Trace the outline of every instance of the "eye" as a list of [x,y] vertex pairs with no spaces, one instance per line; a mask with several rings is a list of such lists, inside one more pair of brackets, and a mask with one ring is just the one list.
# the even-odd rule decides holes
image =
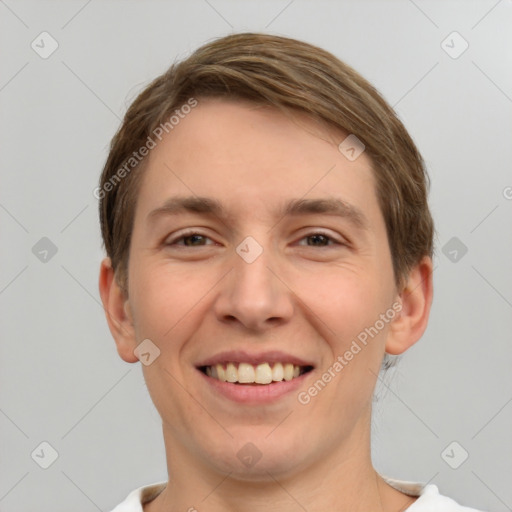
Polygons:
[[[195,247],[199,246],[212,245],[213,241],[208,237],[200,233],[192,232],[182,234],[182,235],[177,238],[171,239],[166,241],[165,245],[172,246],[176,246]],[[207,243],[208,240],[212,243]]]
[[[326,234],[318,232],[319,233],[312,233],[302,238],[298,245],[306,245],[312,247],[326,247],[332,245],[343,245],[341,242]],[[306,244],[301,242],[306,241]]]

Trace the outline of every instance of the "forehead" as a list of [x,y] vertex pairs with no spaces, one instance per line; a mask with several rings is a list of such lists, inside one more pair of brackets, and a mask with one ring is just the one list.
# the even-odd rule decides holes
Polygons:
[[350,161],[339,151],[338,146],[349,134],[313,120],[304,113],[294,113],[290,118],[275,108],[255,104],[251,102],[214,99],[200,99],[197,106],[188,114],[151,150],[140,188],[138,203],[142,209],[154,208],[171,196],[179,195],[207,197],[214,197],[226,207],[247,215],[252,211],[262,211],[276,202],[283,203],[297,199],[336,197],[365,209],[376,205],[372,161],[363,153],[354,161]]

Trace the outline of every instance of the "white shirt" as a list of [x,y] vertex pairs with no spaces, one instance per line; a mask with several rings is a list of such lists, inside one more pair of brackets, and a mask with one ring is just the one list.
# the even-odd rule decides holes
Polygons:
[[[475,509],[460,505],[450,498],[440,495],[437,486],[432,484],[425,485],[420,483],[407,482],[383,477],[386,482],[396,489],[408,495],[419,498],[403,512],[482,512]],[[124,501],[110,512],[143,512],[142,504],[148,503],[162,492],[166,485],[166,482],[141,487],[131,492]]]

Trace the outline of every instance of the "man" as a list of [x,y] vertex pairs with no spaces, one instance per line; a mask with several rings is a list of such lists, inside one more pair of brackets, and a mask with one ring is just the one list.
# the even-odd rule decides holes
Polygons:
[[427,324],[432,296],[432,250],[433,224],[427,202],[427,177],[421,157],[401,122],[375,89],[353,70],[328,53],[303,42],[262,34],[234,34],[209,43],[150,84],[130,107],[112,145],[98,190],[102,232],[107,254],[100,271],[100,293],[119,354],[126,362],[142,362],[147,388],[162,419],[169,482],[136,489],[114,512],[217,511],[296,511],[471,511],[438,493],[437,486],[401,482],[380,476],[372,466],[370,445],[371,401],[379,370],[389,356],[403,353],[421,337]]

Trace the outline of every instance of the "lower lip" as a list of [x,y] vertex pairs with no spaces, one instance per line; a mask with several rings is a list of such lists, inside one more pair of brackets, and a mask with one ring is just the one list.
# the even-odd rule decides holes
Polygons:
[[281,381],[263,385],[241,384],[236,384],[222,381],[209,377],[201,371],[197,370],[209,386],[215,391],[227,398],[238,403],[261,404],[273,402],[297,390],[304,382],[305,378],[311,374],[312,370],[304,374],[289,381]]

